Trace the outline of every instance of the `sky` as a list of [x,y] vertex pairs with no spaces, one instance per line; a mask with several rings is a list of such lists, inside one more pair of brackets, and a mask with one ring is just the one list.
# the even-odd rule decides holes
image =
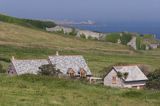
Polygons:
[[13,16],[24,18],[42,19],[46,19],[65,20],[63,19],[72,20],[90,20],[102,22],[124,22],[122,21],[128,22],[132,21],[133,22],[160,22],[160,0],[0,0],[0,13],[2,13]]

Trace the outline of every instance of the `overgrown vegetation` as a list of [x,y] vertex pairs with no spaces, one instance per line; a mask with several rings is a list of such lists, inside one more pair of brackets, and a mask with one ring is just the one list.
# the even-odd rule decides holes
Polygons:
[[29,19],[22,19],[13,17],[0,14],[0,21],[10,23],[16,24],[28,27],[35,28],[45,29],[46,27],[50,28],[51,27],[55,27],[56,25],[54,22],[48,21],[35,20]]
[[72,28],[72,32],[69,33],[69,35],[74,36],[78,35],[77,34],[77,32],[75,28]]
[[157,69],[153,72],[149,73],[147,76],[149,80],[148,79],[147,85],[146,83],[147,88],[152,89],[156,89],[160,90],[160,68],[158,69]]
[[107,42],[117,43],[118,39],[120,39],[120,34],[118,33],[110,33],[112,34],[108,34],[105,39],[106,39]]
[[41,65],[43,66],[39,67],[40,70],[39,74],[42,75],[51,76],[58,77],[59,73],[60,75],[61,73],[59,69],[56,69],[56,66],[51,64],[47,64],[45,65]]
[[3,74],[0,74],[0,105],[3,106],[35,106],[60,106],[108,106],[112,105],[125,106],[155,106],[160,104],[160,92],[145,91],[143,90],[138,91],[130,89],[129,90],[125,89],[118,89],[106,87],[104,87],[100,85],[91,85],[86,83],[82,81],[72,80],[58,79],[51,76],[43,76],[25,75],[14,77],[9,77]]
[[139,36],[137,36],[136,41],[136,46],[139,51],[141,48],[141,37]]
[[123,34],[120,38],[121,42],[123,45],[127,45],[128,41],[129,43],[132,38],[132,35],[128,33],[123,33]]
[[120,41],[120,43],[124,45],[128,45],[126,44],[132,39],[132,35],[129,33],[110,33],[112,34],[108,34],[106,37],[106,41],[108,42],[117,43],[118,41],[119,39]]

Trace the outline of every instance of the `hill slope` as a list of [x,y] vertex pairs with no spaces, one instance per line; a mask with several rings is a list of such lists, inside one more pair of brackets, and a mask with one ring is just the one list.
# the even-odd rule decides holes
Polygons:
[[147,91],[143,91],[143,90],[139,91],[128,89],[117,89],[105,87],[98,85],[90,85],[81,81],[68,80],[52,78],[51,77],[33,76],[28,76],[28,75],[17,77],[9,77],[2,75],[0,75],[0,105],[3,106],[34,106],[86,106],[136,106],[158,106],[160,103],[160,92]]
[[45,29],[47,27],[53,27],[57,25],[53,22],[47,21],[36,20],[28,19],[22,19],[14,17],[8,16],[1,14],[0,15],[0,21],[10,23],[19,25],[28,27],[35,28]]
[[[153,69],[157,68],[159,66],[160,58],[160,50],[158,49],[153,51],[143,52],[143,51],[139,53],[132,50],[125,46],[118,44],[106,43],[108,42],[93,41],[81,39],[78,39],[73,37],[69,37],[61,36],[56,34],[50,33],[45,32],[29,28],[23,27],[16,25],[5,23],[0,23],[0,56],[4,58],[4,57],[8,59],[13,55],[18,58],[47,58],[48,55],[54,55],[56,50],[60,51],[60,54],[77,54],[84,55],[90,67],[95,74],[99,73],[103,68],[109,65],[121,62],[129,63],[133,63],[146,64],[150,66],[152,70]],[[6,67],[7,65],[9,63],[6,63]]]
[[[29,59],[30,58],[47,58],[48,55],[54,55],[56,50],[60,51],[60,54],[68,54],[70,55],[79,54],[84,56],[92,71],[95,76],[99,76],[104,74],[103,68],[116,63],[122,62],[136,64],[145,64],[149,66],[151,70],[159,67],[160,59],[160,49],[155,50],[151,51],[134,51],[127,47],[122,45],[103,42],[86,40],[82,39],[78,39],[73,37],[66,37],[62,35],[58,35],[53,33],[49,33],[38,30],[2,22],[0,25],[0,63],[4,65],[4,69],[7,69],[9,62],[9,57],[14,56],[17,58]],[[75,81],[71,80],[59,79],[49,77],[39,76],[30,76],[32,75],[13,77],[9,77],[4,74],[0,74],[0,105],[5,106],[15,105],[26,106],[30,105],[41,106],[50,106],[54,105],[67,106],[106,106],[111,105],[115,106],[120,105],[129,106],[147,106],[145,105],[151,106],[160,105],[160,93],[146,90],[137,91],[129,89],[119,89],[104,87],[100,85],[90,85],[85,82],[81,81]]]

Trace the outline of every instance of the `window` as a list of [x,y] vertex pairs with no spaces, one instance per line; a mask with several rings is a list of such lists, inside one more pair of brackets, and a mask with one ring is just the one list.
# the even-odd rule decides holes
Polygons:
[[80,72],[78,73],[80,73],[80,77],[85,78],[86,76],[86,71],[82,68],[80,68]]
[[69,68],[67,72],[67,73],[70,77],[74,77],[75,75],[75,71],[71,68]]
[[113,76],[112,79],[112,84],[116,84],[116,76]]

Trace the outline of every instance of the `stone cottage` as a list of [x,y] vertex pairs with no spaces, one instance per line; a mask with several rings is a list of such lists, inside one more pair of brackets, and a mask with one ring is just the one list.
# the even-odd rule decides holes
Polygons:
[[63,34],[68,34],[72,32],[73,30],[73,28],[69,27],[57,26],[56,27],[50,28],[46,28],[46,31],[51,32],[58,32],[63,31],[65,33]]
[[[149,79],[144,75],[144,73],[137,67],[139,66],[114,66],[114,68],[113,66],[111,70],[104,78],[104,85],[113,87],[128,88],[134,88],[139,89],[144,88],[145,85],[147,80]],[[127,73],[126,76],[122,76],[126,73]],[[121,74],[121,77],[118,76],[118,74]]]
[[78,30],[77,33],[77,37],[81,37],[79,36],[84,35],[87,40],[89,37],[90,37],[94,39],[101,40],[99,39],[104,39],[106,35],[106,34],[96,32],[87,30]]
[[73,77],[88,77],[92,76],[92,74],[83,56],[78,55],[72,56],[59,56],[58,54],[54,56],[49,56],[49,58],[47,59],[28,60],[20,60],[14,59],[12,56],[10,67],[9,65],[8,74],[10,75],[14,75],[31,74],[38,74],[39,70],[39,67],[43,65],[50,64],[56,65],[56,68],[60,70],[63,73],[61,74],[67,75]]

